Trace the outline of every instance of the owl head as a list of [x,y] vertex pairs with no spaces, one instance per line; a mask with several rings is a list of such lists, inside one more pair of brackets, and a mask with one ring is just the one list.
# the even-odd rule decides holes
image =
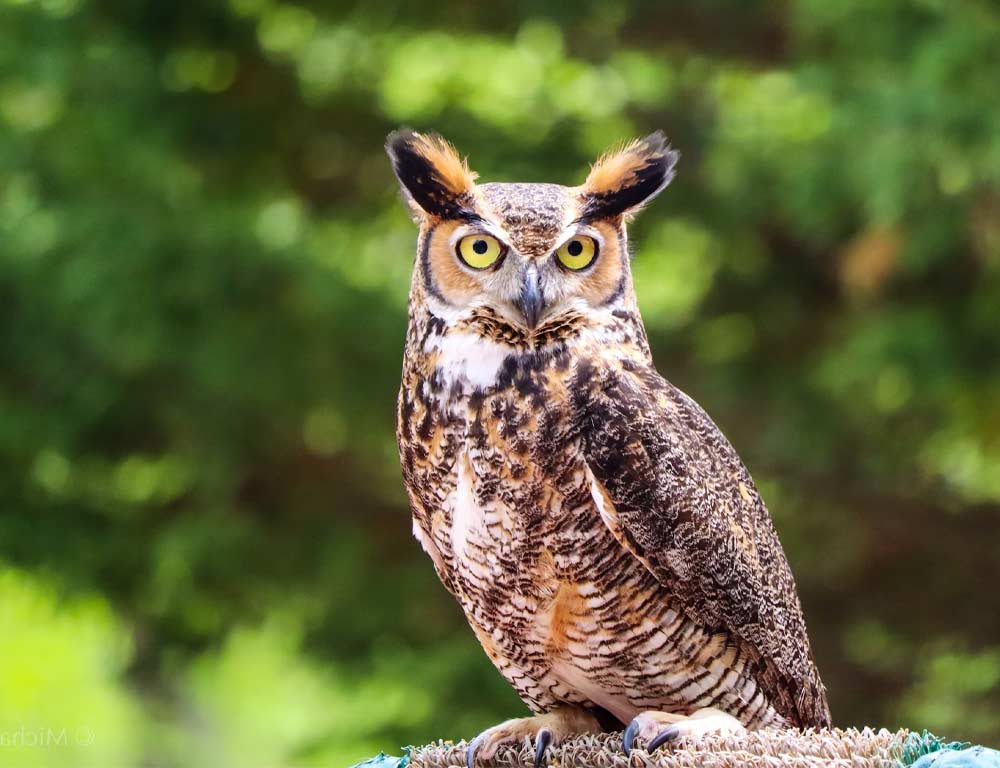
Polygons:
[[405,199],[420,227],[411,303],[420,302],[446,323],[466,322],[475,317],[491,318],[529,336],[548,326],[558,325],[567,315],[588,316],[634,306],[625,224],[672,180],[677,156],[659,132],[606,153],[593,164],[583,185],[572,187],[543,183],[477,183],[477,176],[451,145],[440,136],[403,129],[390,135],[386,147]]

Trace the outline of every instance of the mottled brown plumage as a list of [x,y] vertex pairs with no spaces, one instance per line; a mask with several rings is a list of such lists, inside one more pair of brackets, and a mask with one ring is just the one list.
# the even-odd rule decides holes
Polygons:
[[[571,188],[548,184],[480,184],[444,141],[401,131],[387,145],[396,172],[420,224],[397,422],[400,456],[416,533],[443,583],[458,600],[486,653],[540,719],[508,722],[487,733],[493,745],[546,729],[551,735],[623,724],[652,709],[660,726],[709,707],[728,714],[748,727],[830,725],[825,692],[813,662],[792,575],[763,502],[740,458],[705,412],[655,371],[633,292],[624,221],[669,183],[676,157],[658,133],[599,161],[584,186]],[[486,268],[474,269],[462,258],[460,244],[469,237],[497,243],[502,255]],[[584,269],[571,270],[557,256],[572,239],[593,242],[596,256]]]

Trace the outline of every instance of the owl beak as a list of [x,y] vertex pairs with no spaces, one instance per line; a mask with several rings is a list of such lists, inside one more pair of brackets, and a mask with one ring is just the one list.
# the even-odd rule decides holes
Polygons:
[[529,264],[526,268],[524,273],[520,296],[517,304],[524,318],[529,329],[535,329],[544,307],[544,301],[540,290],[537,267],[533,264]]

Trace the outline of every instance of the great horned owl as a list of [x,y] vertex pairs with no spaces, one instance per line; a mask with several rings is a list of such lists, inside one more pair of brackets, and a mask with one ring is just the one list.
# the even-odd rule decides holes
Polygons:
[[479,734],[466,751],[468,764],[490,757],[500,745],[532,738],[539,763],[547,746],[573,733],[626,727],[622,745],[627,753],[638,736],[650,750],[681,735],[714,730],[831,724],[824,688],[814,663],[793,578],[764,503],[736,452],[699,405],[660,376],[654,367],[633,289],[625,223],[670,182],[677,157],[659,132],[599,158],[582,185],[476,183],[476,176],[444,139],[405,130],[390,135],[386,149],[419,228],[396,433],[416,534],[443,583],[457,599],[484,650],[536,716],[510,720]]

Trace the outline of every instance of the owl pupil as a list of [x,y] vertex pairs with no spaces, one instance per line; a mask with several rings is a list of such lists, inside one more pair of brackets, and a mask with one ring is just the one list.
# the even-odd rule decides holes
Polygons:
[[480,255],[485,254],[489,248],[488,243],[484,240],[480,239],[473,242],[472,248],[474,252]]
[[577,256],[581,254],[583,250],[583,244],[577,240],[573,240],[568,244],[567,249],[568,253],[572,256]]

